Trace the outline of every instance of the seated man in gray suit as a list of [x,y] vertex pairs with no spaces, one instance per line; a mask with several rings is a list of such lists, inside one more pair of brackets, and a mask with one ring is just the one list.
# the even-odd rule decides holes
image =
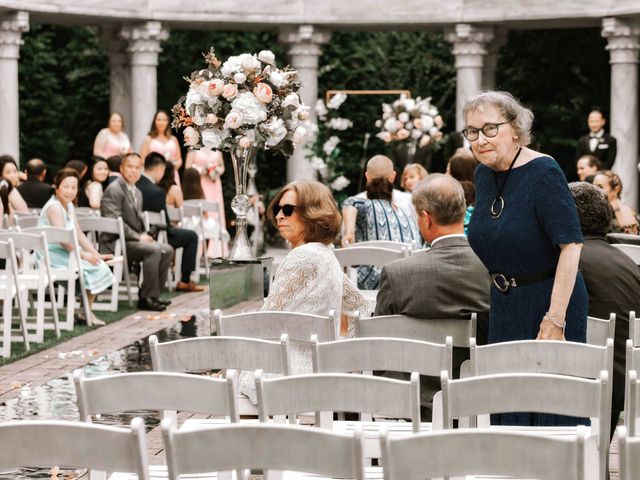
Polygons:
[[[424,319],[469,319],[471,313],[478,313],[477,340],[479,344],[486,343],[489,307],[490,285],[489,273],[470,247],[464,234],[465,202],[464,192],[459,182],[452,177],[441,174],[430,174],[413,193],[413,202],[418,215],[418,224],[422,236],[432,247],[428,250],[388,264],[382,270],[375,312],[375,316],[398,314]],[[424,421],[431,420],[431,404],[434,393],[440,390],[439,377],[421,377],[421,410]],[[458,378],[460,365],[468,356],[468,349],[454,347],[453,364],[453,376]]]
[[[145,229],[142,212],[142,194],[136,187],[136,182],[141,178],[143,161],[137,153],[131,153],[124,157],[120,166],[121,176],[107,187],[103,195],[100,207],[102,216],[114,218],[123,217],[127,256],[130,261],[142,261],[143,281],[139,291],[138,309],[142,310],[163,311],[170,302],[160,300],[160,290],[166,283],[168,271],[173,254],[173,248],[169,245],[156,242],[152,236]],[[103,235],[100,240],[100,248],[108,253],[113,253],[115,237]]]

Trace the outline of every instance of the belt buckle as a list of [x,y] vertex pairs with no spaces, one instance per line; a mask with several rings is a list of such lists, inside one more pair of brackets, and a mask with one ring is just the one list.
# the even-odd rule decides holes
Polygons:
[[[507,293],[511,285],[509,279],[503,274],[499,273],[491,274],[491,279],[493,284],[497,290],[504,294]],[[500,280],[500,282],[497,281]]]

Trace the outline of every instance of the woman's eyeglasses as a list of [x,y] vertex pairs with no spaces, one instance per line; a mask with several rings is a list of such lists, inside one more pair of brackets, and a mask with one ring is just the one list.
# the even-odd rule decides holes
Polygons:
[[499,131],[499,126],[509,122],[501,122],[499,123],[487,123],[479,129],[474,127],[468,127],[462,130],[463,135],[468,141],[473,142],[479,138],[479,132],[482,131],[483,135],[487,138],[491,138],[496,137]]
[[274,219],[282,210],[284,216],[287,217],[291,216],[294,212],[294,210],[297,206],[289,204],[285,204],[283,205],[274,205],[272,208],[273,215]]

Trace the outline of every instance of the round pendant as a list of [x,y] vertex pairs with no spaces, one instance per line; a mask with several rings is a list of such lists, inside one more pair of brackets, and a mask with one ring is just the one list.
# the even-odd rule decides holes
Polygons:
[[504,204],[504,199],[499,195],[497,195],[491,205],[491,215],[493,219],[496,219],[500,217],[503,211],[505,203]]

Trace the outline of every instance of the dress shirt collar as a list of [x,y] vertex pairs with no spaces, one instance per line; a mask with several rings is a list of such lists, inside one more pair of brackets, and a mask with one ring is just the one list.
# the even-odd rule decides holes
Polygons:
[[595,133],[591,132],[590,132],[589,136],[591,137],[589,138],[602,138],[604,134],[604,129],[602,129]]
[[444,235],[434,239],[430,244],[432,248],[438,241],[449,238],[466,238],[466,235],[462,234],[447,234],[449,235]]

